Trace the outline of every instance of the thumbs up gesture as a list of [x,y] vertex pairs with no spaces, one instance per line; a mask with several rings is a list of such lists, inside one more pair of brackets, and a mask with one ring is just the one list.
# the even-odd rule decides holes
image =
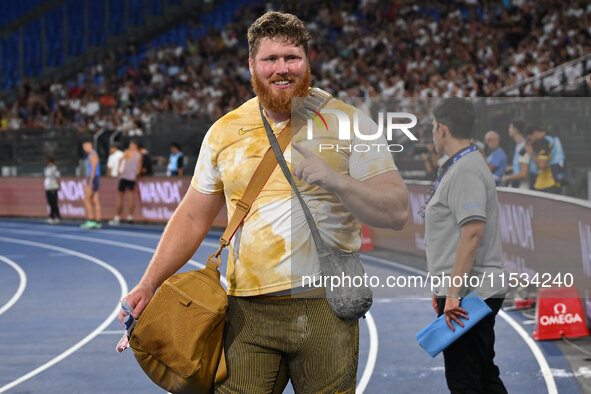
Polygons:
[[293,172],[293,176],[304,181],[309,184],[321,187],[330,192],[336,193],[339,189],[340,182],[343,176],[334,170],[323,160],[312,152],[301,145],[292,141],[292,147],[303,156],[303,160],[298,164]]

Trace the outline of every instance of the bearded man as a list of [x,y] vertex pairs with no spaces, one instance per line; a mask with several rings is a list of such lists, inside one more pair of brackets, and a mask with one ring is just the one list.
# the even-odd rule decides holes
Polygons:
[[[326,298],[311,295],[303,285],[303,277],[318,277],[321,273],[311,233],[298,200],[292,194],[290,185],[279,168],[275,168],[229,245],[227,268],[228,290],[228,318],[224,338],[228,375],[215,389],[216,393],[281,393],[290,378],[297,393],[351,393],[355,391],[358,354],[358,320],[342,320],[332,312]],[[255,97],[221,118],[212,125],[203,142],[190,188],[168,224],[157,249],[141,281],[125,299],[139,315],[162,282],[177,271],[192,256],[203,240],[224,203],[231,218],[251,177],[270,145],[259,107],[276,135],[291,124],[291,98],[309,96],[311,76],[308,55],[309,34],[301,20],[291,14],[268,12],[255,21],[248,31],[249,63]],[[408,192],[387,149],[357,152],[353,149],[312,153],[318,142],[307,138],[306,133],[292,131],[293,137],[284,154],[289,167],[298,179],[296,185],[309,205],[322,237],[328,246],[347,251],[357,250],[360,245],[360,220],[370,225],[401,229],[408,218]],[[335,143],[339,136],[336,116],[326,116],[326,129],[313,128],[312,133],[322,137],[322,141]],[[327,95],[325,108],[341,111],[353,119],[354,108]],[[377,124],[361,114],[359,128],[376,135]]]

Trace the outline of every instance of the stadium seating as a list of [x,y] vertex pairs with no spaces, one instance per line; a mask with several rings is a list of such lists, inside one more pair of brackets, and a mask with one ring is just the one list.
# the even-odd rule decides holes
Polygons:
[[2,53],[0,70],[2,81],[2,88],[7,89],[14,88],[18,86],[20,82],[19,59],[19,36],[17,32],[15,32],[2,38],[0,42],[0,52]]
[[3,12],[0,12],[0,28],[4,27],[16,21],[20,18],[31,12],[36,8],[51,0],[0,0],[0,8]]
[[91,47],[97,47],[105,44],[105,1],[92,1],[87,3],[88,5],[88,45]]
[[128,23],[132,26],[137,26],[141,25],[145,22],[144,19],[144,2],[141,0],[129,0]]
[[45,39],[46,61],[46,67],[56,67],[61,66],[64,62],[64,31],[63,27],[64,13],[64,5],[63,3],[45,14]]
[[[4,104],[8,110],[16,103],[15,111],[0,111],[5,127],[11,129],[26,127],[31,122],[38,127],[69,126],[81,133],[116,132],[124,135],[138,127],[144,131],[153,127],[155,115],[181,119],[203,125],[222,115],[252,96],[245,35],[249,24],[270,6],[265,0],[226,0],[203,3],[207,12],[188,12],[167,31],[155,30],[142,36],[137,34],[147,22],[170,14],[170,9],[187,4],[187,0],[65,0],[51,5],[43,15],[38,7],[48,2],[42,0],[0,1],[6,11],[0,15],[0,27],[26,17],[22,25],[0,37],[0,84],[4,90],[19,88],[19,97]],[[297,14],[306,22],[313,35],[309,52],[314,84],[340,97],[379,96],[392,98],[465,96],[480,97],[498,94],[532,96],[547,95],[552,87],[580,80],[582,75],[591,72],[590,43],[591,31],[585,21],[591,19],[591,8],[583,0],[573,0],[565,10],[560,0],[549,0],[534,7],[507,1],[475,2],[456,0],[452,2],[392,2],[344,0],[318,3],[284,0],[281,9]],[[40,86],[34,78],[50,68],[68,67],[70,58],[80,58],[89,50],[98,47],[109,49],[79,64],[74,78]],[[572,134],[565,143],[569,150],[579,151],[587,145],[581,143],[584,135]],[[129,32],[139,41],[106,48],[106,44],[116,37],[123,39]],[[35,92],[35,100],[46,100],[40,107],[51,108],[51,112],[30,110],[29,92]],[[87,110],[99,100],[110,103],[101,111]]]
[[85,51],[84,28],[84,4],[78,0],[67,0],[67,40],[68,44],[67,51],[67,56],[77,56],[83,54]]
[[110,36],[116,37],[122,35],[125,31],[125,23],[124,19],[125,7],[125,3],[119,0],[109,0],[109,32]]
[[41,19],[37,19],[24,26],[23,31],[23,57],[24,75],[27,77],[33,77],[41,75],[42,65],[42,60],[41,43],[39,39],[41,35]]

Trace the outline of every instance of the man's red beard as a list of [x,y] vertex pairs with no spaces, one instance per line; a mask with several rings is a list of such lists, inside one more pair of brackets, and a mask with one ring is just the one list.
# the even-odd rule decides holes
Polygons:
[[[295,97],[306,97],[311,81],[311,75],[310,66],[308,65],[304,78],[292,87],[283,91],[278,91],[274,92],[272,87],[263,82],[255,72],[251,77],[251,83],[254,93],[256,94],[264,108],[270,111],[278,113],[291,113],[291,99]],[[277,77],[270,81],[269,84],[282,80],[294,81],[294,77],[290,75],[283,77]]]

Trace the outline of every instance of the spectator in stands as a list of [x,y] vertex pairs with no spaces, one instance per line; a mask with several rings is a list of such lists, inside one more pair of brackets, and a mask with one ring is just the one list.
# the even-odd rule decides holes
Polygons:
[[519,119],[513,119],[509,125],[508,132],[510,137],[514,139],[516,145],[514,151],[513,159],[511,169],[513,174],[503,176],[502,181],[503,185],[523,189],[529,189],[529,167],[530,157],[525,148],[526,141],[522,133],[525,125],[523,121]]
[[83,151],[87,154],[86,163],[86,181],[84,189],[85,195],[84,204],[86,212],[87,221],[80,226],[83,229],[99,229],[102,227],[101,220],[101,210],[99,198],[99,187],[100,163],[98,155],[94,149],[91,140],[86,140],[82,143]]
[[[328,30],[332,34],[320,34],[311,48],[312,71],[320,86],[331,90],[340,96],[353,96],[366,90],[365,85],[388,97],[435,97],[492,95],[504,85],[518,82],[588,53],[588,12],[584,1],[573,1],[566,12],[557,0],[552,0],[531,8],[527,1],[507,9],[496,2],[480,4],[437,4],[435,14],[430,7],[418,6],[412,2],[398,4],[394,12],[389,2],[364,3],[346,2],[339,6],[333,2],[324,4],[320,13],[307,3],[287,1],[281,6],[294,7],[307,16],[315,30]],[[158,101],[160,110],[186,116],[215,118],[250,96],[248,82],[248,70],[239,65],[247,56],[244,46],[236,42],[236,32],[245,29],[245,24],[255,18],[256,6],[244,10],[241,19],[218,30],[211,30],[197,40],[188,39],[184,47],[178,43],[161,46],[156,50],[148,49],[137,65],[126,69],[128,51],[116,50],[90,64],[77,81],[55,81],[49,86],[39,88],[45,95],[36,94],[38,89],[27,82],[23,83],[18,106],[30,113],[32,108],[44,112],[51,102],[38,97],[71,99],[74,110],[80,115],[80,97],[97,88],[117,94],[119,108],[137,107],[144,110],[150,100]],[[505,93],[511,95],[538,95],[548,93],[564,79],[571,82],[591,71],[591,63],[575,63],[551,76]],[[190,106],[177,99],[190,93],[191,88],[199,89]],[[388,22],[388,29],[382,29],[377,21]],[[411,24],[418,34],[407,34]],[[81,122],[67,116],[69,122]]]
[[180,145],[176,142],[172,142],[170,146],[170,155],[168,160],[167,171],[167,176],[182,176],[183,174],[184,158],[181,149]]
[[0,130],[4,130],[8,129],[9,118],[8,113],[8,109],[6,108],[2,108],[0,111]]
[[[364,2],[348,1],[324,3],[319,11],[311,2],[287,0],[280,7],[297,9],[318,33],[310,49],[311,70],[316,84],[338,96],[370,96],[372,90],[385,97],[410,97],[491,96],[503,87],[509,87],[508,95],[533,96],[551,94],[554,87],[572,82],[591,71],[591,60],[556,69],[559,65],[589,53],[589,13],[585,0],[572,0],[566,10],[559,0],[542,1],[533,8],[531,1],[521,1],[509,7],[501,2],[441,2],[431,6],[419,5],[415,2]],[[102,58],[96,58],[73,80],[56,80],[50,85],[36,86],[24,80],[13,110],[3,121],[8,129],[19,129],[29,125],[40,126],[75,127],[83,134],[92,134],[103,128],[97,122],[96,99],[102,109],[130,110],[130,114],[115,117],[115,129],[133,136],[145,135],[153,118],[146,114],[173,114],[189,118],[214,120],[252,96],[246,64],[248,55],[244,42],[235,40],[258,12],[258,4],[242,10],[237,20],[219,29],[210,29],[181,43],[160,45],[155,49],[149,45],[145,53],[130,62],[126,48],[116,48]],[[554,74],[516,88],[508,86],[555,68]],[[580,96],[589,92],[587,83],[558,94]],[[140,129],[132,125],[135,120],[143,121]],[[194,21],[189,21],[190,30],[195,32]],[[268,7],[278,6],[278,2],[271,2]]]
[[507,163],[507,157],[504,151],[500,146],[500,135],[495,131],[490,130],[485,135],[484,141],[487,147],[488,154],[487,159],[488,166],[492,173],[497,186],[501,186],[502,184],[501,180],[504,174]]
[[140,120],[134,120],[132,121],[131,122],[131,126],[127,132],[127,136],[131,138],[143,136],[142,125]]
[[67,126],[67,121],[63,113],[62,109],[58,106],[52,113],[51,111],[49,123],[54,127],[62,128]]
[[119,145],[116,143],[112,143],[110,146],[110,153],[107,162],[107,171],[109,176],[115,178],[119,177],[120,161],[124,154],[119,148]]
[[17,103],[15,103],[9,114],[9,116],[7,124],[7,128],[13,130],[17,130],[22,128],[24,123],[18,113],[18,107]]
[[108,89],[109,88],[104,88],[104,92],[102,96],[100,97],[99,102],[99,103],[101,107],[105,112],[109,112],[115,107],[117,103],[115,99]]
[[[485,153],[486,148],[486,144],[483,142],[475,138],[471,138],[470,141],[473,145],[477,146],[477,148],[479,151],[483,156],[483,157],[487,158],[487,156]],[[444,155],[446,158],[447,160],[447,156]]]
[[80,113],[84,116],[91,118],[98,114],[99,110],[100,110],[100,106],[99,102],[93,94],[89,93],[83,96],[81,105],[80,109]]
[[112,220],[108,221],[110,225],[119,225],[121,221],[121,217],[123,212],[124,197],[126,192],[129,191],[127,223],[132,223],[135,206],[135,190],[136,180],[141,171],[142,165],[142,156],[139,150],[138,142],[135,140],[131,140],[128,149],[126,149],[121,160],[120,169],[120,177],[118,186],[117,207],[117,213]]
[[559,194],[567,179],[566,172],[564,152],[560,140],[556,137],[548,135],[543,129],[536,125],[530,124],[524,130],[524,134],[526,141],[525,149],[531,158],[530,171],[530,182],[534,190]]
[[564,86],[564,87],[556,92],[551,92],[550,94],[551,96],[574,97],[591,97],[591,74],[588,74],[583,81],[577,84]]
[[44,170],[44,186],[46,193],[46,198],[51,211],[46,222],[50,224],[58,224],[61,220],[58,203],[58,191],[60,187],[60,172],[53,157],[49,156],[46,161],[47,164]]

